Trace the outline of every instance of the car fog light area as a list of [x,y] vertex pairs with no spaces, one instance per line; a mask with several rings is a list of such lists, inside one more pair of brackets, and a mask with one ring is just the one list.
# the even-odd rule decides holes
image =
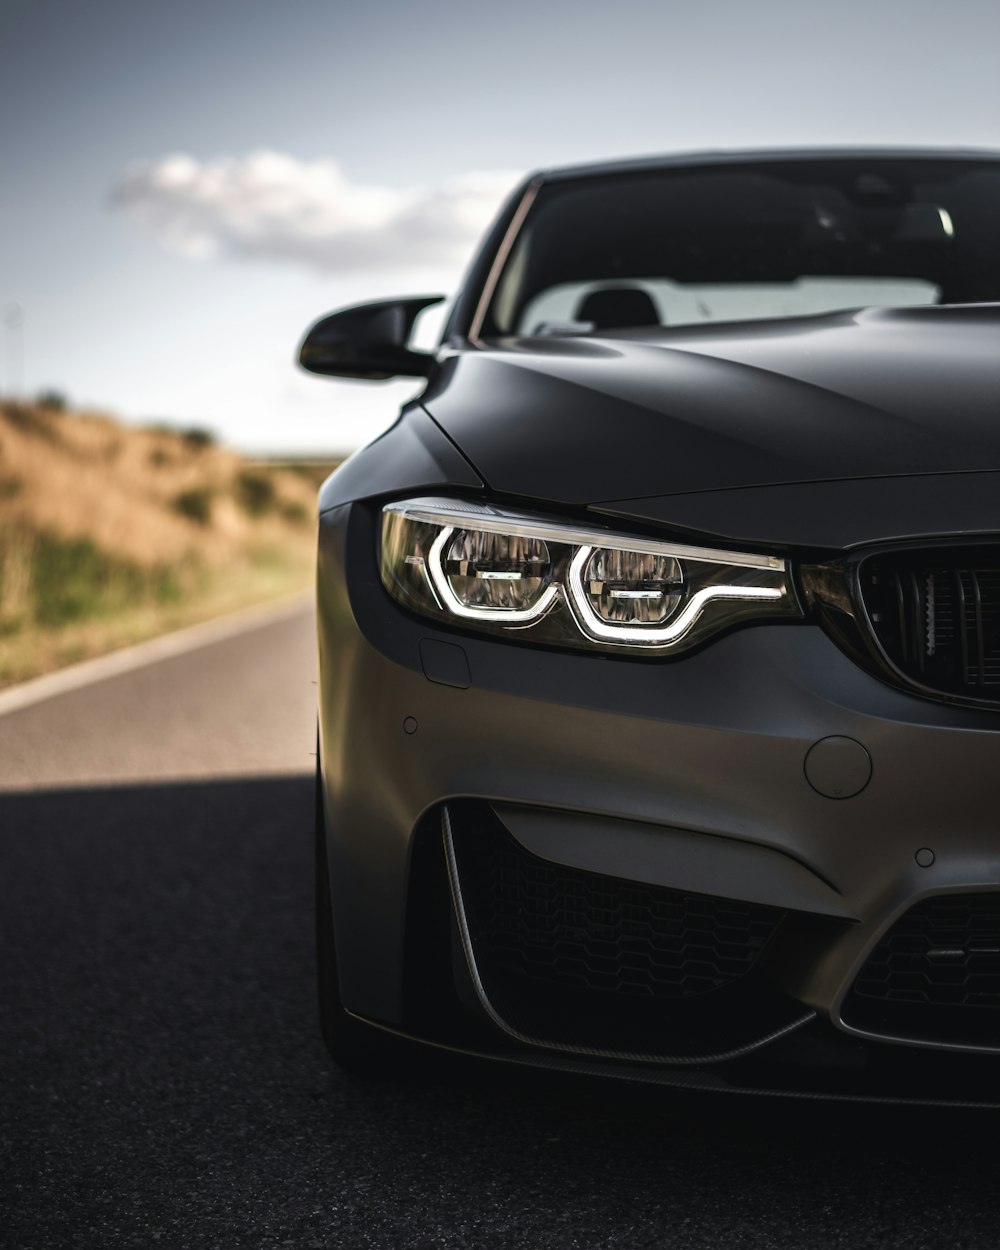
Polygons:
[[783,558],[688,546],[476,502],[443,498],[420,498],[387,504],[382,512],[380,573],[385,590],[403,607],[448,625],[545,645],[652,656],[683,651],[742,621],[802,616]]

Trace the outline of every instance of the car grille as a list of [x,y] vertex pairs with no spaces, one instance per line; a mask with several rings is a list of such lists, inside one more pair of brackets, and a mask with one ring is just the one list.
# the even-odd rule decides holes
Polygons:
[[508,832],[487,804],[468,801],[449,806],[461,893],[478,971],[490,1000],[502,1016],[530,1036],[559,1037],[615,1049],[662,1053],[665,1043],[670,1050],[728,1048],[732,1039],[759,1033],[803,1014],[800,1006],[757,984],[756,963],[785,917],[779,909],[638,883],[556,864],[531,855]]
[[860,588],[867,614],[880,647],[891,663],[909,680],[931,692],[990,702],[1000,701],[1000,552],[993,548],[969,548],[871,557],[860,566]]
[[484,935],[488,956],[512,975],[550,983],[576,986],[593,992],[671,998],[710,993],[747,974],[776,928],[781,913],[743,903],[649,886],[558,865],[532,857],[511,838],[496,848],[496,868],[489,917]]
[[900,919],[881,940],[855,982],[844,1016],[846,1022],[893,1035],[971,1045],[1000,1045],[1000,894],[959,894],[931,898],[915,906]]

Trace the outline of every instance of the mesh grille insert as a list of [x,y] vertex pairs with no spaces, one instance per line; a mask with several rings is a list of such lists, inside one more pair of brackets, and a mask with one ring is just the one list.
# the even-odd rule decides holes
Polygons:
[[549,862],[531,855],[510,834],[487,804],[465,799],[448,807],[464,912],[480,978],[489,1001],[502,1018],[525,1035],[562,1043],[640,1054],[707,1054],[731,1051],[803,1017],[803,1007],[775,988],[755,965],[786,914],[779,909],[637,883]]
[[845,1009],[845,1019],[850,1023],[910,1037],[972,1045],[1000,1044],[1000,894],[957,894],[923,900],[902,917],[881,940],[857,979]]
[[493,847],[495,889],[489,905],[488,922],[481,936],[485,954],[511,975],[601,992],[651,997],[682,997],[709,993],[747,974],[774,931],[782,913],[754,905],[644,885],[557,865],[529,855],[510,837]]

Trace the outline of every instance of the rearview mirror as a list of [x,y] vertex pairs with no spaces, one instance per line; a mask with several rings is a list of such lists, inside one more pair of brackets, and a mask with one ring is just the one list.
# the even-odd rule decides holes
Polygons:
[[327,376],[371,380],[384,380],[402,376],[425,377],[429,375],[435,359],[430,353],[411,351],[407,345],[414,323],[421,310],[443,301],[443,295],[386,300],[348,308],[329,315],[314,324],[307,333],[299,349],[299,364],[308,371]]

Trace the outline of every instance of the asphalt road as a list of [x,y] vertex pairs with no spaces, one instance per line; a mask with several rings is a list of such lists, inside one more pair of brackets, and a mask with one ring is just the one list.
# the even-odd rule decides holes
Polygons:
[[300,615],[0,717],[0,1007],[0,1245],[26,1250],[56,1248],[385,1247],[395,1250],[596,1250],[607,1247],[896,1247],[958,1250],[999,1244],[998,1121],[994,1113],[827,1105],[689,1095],[474,1066],[375,1084],[333,1071],[317,1036],[311,979],[311,621]]

